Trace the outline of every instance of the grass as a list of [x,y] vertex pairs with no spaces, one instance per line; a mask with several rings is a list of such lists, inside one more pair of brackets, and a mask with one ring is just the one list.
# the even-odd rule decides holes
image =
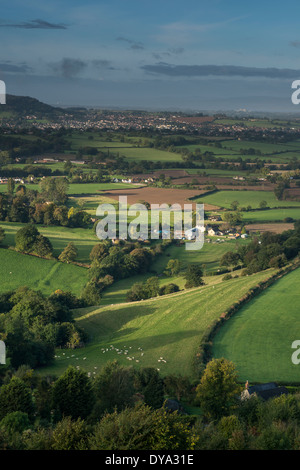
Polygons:
[[[90,337],[90,342],[85,348],[74,351],[64,350],[58,351],[56,361],[52,366],[39,370],[43,374],[61,374],[71,364],[77,365],[94,375],[109,361],[117,359],[120,364],[138,367],[154,367],[159,369],[162,376],[173,373],[187,375],[191,377],[195,376],[193,364],[196,352],[203,336],[214,320],[219,317],[224,310],[259,281],[267,277],[267,272],[250,276],[193,289],[168,296],[151,299],[139,302],[109,306],[80,309],[76,310],[76,320],[79,326],[83,327]],[[160,361],[162,357],[166,362]],[[115,349],[119,349],[120,355]],[[127,349],[128,355],[124,354]]]
[[273,192],[269,191],[257,191],[253,190],[241,191],[236,191],[219,191],[213,194],[206,196],[202,196],[197,202],[201,202],[214,205],[225,208],[230,208],[232,202],[238,200],[240,207],[246,207],[249,205],[253,208],[259,208],[260,201],[266,201],[269,208],[273,208],[280,207],[300,207],[300,202],[294,201],[281,201],[277,200]]
[[283,222],[284,218],[290,217],[296,220],[300,219],[300,206],[299,208],[285,209],[274,209],[259,211],[244,212],[244,216],[243,218],[244,222],[249,223],[247,222],[253,223],[262,222]]
[[[218,269],[220,259],[226,251],[234,251],[237,244],[246,244],[249,240],[239,240],[238,242],[234,241],[228,241],[221,243],[216,242],[211,244],[205,243],[202,249],[198,251],[187,251],[184,244],[179,247],[172,245],[165,250],[155,261],[151,267],[151,272],[118,281],[103,292],[102,305],[108,305],[125,302],[127,292],[136,282],[144,282],[150,277],[156,275],[159,277],[159,284],[162,286],[171,283],[176,283],[182,290],[185,284],[184,271],[190,263],[204,265],[203,270],[204,275],[214,270]],[[170,259],[178,259],[181,264],[181,272],[175,276],[167,277],[163,273],[166,268],[167,264]],[[207,276],[205,282],[207,283],[216,282],[216,278]]]
[[[95,217],[97,208],[101,204],[105,204],[105,203],[114,205],[118,211],[118,201],[114,199],[103,196],[105,195],[100,194],[96,196],[95,195],[89,196],[82,194],[82,196],[73,196],[69,197],[68,204],[69,207],[76,207],[82,209],[91,215]],[[82,203],[82,205],[79,204]]]
[[[49,238],[54,249],[53,255],[57,257],[69,242],[72,241],[77,249],[78,253],[77,261],[81,263],[89,263],[89,255],[93,246],[97,244],[98,240],[92,229],[46,226],[37,225],[37,228],[41,234]],[[4,229],[6,236],[3,243],[7,246],[15,246],[15,233],[26,224],[7,222],[0,222],[0,226]]]
[[[190,151],[193,152],[198,149],[203,153],[207,152],[211,152],[217,156],[231,155],[232,151],[226,148],[220,148],[213,145],[192,144],[191,144],[189,145],[180,146],[177,148],[186,148]],[[236,151],[233,152],[236,153]]]
[[137,147],[133,147],[131,148],[123,148],[118,150],[120,155],[123,156],[129,160],[138,161],[144,160],[159,161],[163,162],[170,161],[181,162],[182,158],[180,154],[159,150],[153,148]]
[[178,259],[181,263],[182,268],[185,269],[187,268],[188,264],[194,263],[198,264],[205,265],[205,271],[210,272],[218,268],[220,259],[226,251],[234,251],[238,245],[243,245],[248,243],[248,240],[241,240],[235,241],[236,240],[225,241],[221,243],[214,241],[211,243],[204,243],[203,248],[198,251],[190,251],[186,250],[184,246],[181,247],[171,246],[168,250],[169,259]]
[[262,120],[256,119],[247,120],[241,119],[243,120],[235,119],[218,119],[217,121],[216,119],[216,124],[231,125],[235,125],[240,126],[240,125],[248,127],[261,127],[266,128],[281,127],[281,125],[277,123],[272,123],[272,121],[266,120],[260,119]]
[[[138,186],[134,185],[125,183],[81,183],[83,184],[77,183],[71,183],[68,188],[67,195],[90,194],[100,194],[101,191],[110,190],[127,189],[131,188],[135,188]],[[25,185],[28,189],[40,191],[40,187],[39,184],[27,184]],[[7,192],[7,184],[0,184],[0,192]]]
[[81,184],[71,183],[69,186],[68,190],[68,194],[70,195],[75,194],[96,194],[102,191],[109,190],[128,189],[132,188],[136,188],[136,185],[129,184],[125,183],[85,183]]
[[[242,176],[241,175],[241,171],[234,170],[230,170],[214,169],[207,168],[205,169],[186,169],[187,173],[196,177],[199,173],[205,172],[207,176],[224,177]],[[245,173],[244,171],[243,174]],[[248,171],[247,174],[249,173]]]
[[87,269],[70,264],[66,264],[53,260],[47,260],[28,255],[21,254],[11,250],[0,248],[0,261],[1,265],[0,276],[0,293],[9,291],[25,285],[35,290],[41,290],[43,294],[48,295],[57,289],[61,289],[65,291],[69,291],[79,296],[83,288],[87,281]]
[[244,307],[223,325],[215,337],[213,344],[213,357],[224,357],[234,362],[237,368],[241,381],[258,382],[280,381],[285,382],[300,382],[300,366],[294,365],[291,360],[293,349],[291,349],[292,342],[299,339],[300,323],[299,311],[300,307],[300,295],[298,287],[300,280],[300,270],[299,268],[278,281]]
[[123,142],[119,140],[117,135],[115,135],[114,140],[105,140],[101,137],[98,137],[96,133],[87,132],[82,134],[74,132],[69,140],[70,144],[70,150],[73,151],[81,147],[95,147],[101,151],[109,151],[112,153],[116,153],[130,160],[138,161],[142,160],[161,161],[182,161],[181,155],[142,146],[140,147],[137,146],[139,139],[135,138],[128,142]]
[[72,150],[76,150],[81,147],[96,147],[100,149],[103,148],[112,148],[117,147],[115,148],[129,147],[134,144],[126,142],[121,142],[121,140],[118,140],[117,135],[114,136],[114,140],[106,140],[102,137],[101,137],[95,132],[83,132],[85,133],[73,131],[71,136],[72,137],[68,139],[70,143],[70,147]]
[[275,144],[263,142],[242,141],[238,140],[233,140],[231,141],[226,141],[222,142],[222,146],[227,149],[235,151],[246,150],[251,148],[257,150],[261,151],[262,154],[269,155],[290,150],[292,150],[292,147],[296,147],[297,145],[291,146],[291,144]]

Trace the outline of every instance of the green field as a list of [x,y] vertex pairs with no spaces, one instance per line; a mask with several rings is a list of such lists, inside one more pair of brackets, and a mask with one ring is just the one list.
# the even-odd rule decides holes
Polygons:
[[[249,240],[244,240],[234,241],[232,240],[221,243],[214,242],[209,244],[205,243],[202,249],[198,251],[189,251],[185,249],[185,244],[179,247],[172,245],[165,250],[154,262],[151,267],[151,272],[115,282],[115,283],[106,290],[103,295],[102,304],[112,304],[126,302],[126,294],[135,282],[144,282],[150,277],[158,274],[160,286],[171,283],[175,283],[183,290],[185,282],[184,276],[184,272],[189,264],[201,264],[204,276],[212,271],[216,271],[219,267],[219,262],[224,253],[228,251],[234,251],[237,245],[247,244]],[[182,271],[177,275],[170,277],[165,276],[163,273],[166,268],[167,264],[170,259],[179,259]],[[222,275],[219,278],[206,276],[205,281],[207,284],[214,283],[221,281]]]
[[70,144],[70,151],[78,150],[81,147],[95,147],[100,151],[109,151],[114,154],[117,153],[121,156],[123,156],[127,159],[137,161],[141,160],[162,161],[182,161],[181,156],[178,154],[147,147],[140,145],[144,139],[134,138],[130,139],[126,138],[126,142],[122,142],[122,139],[118,140],[118,135],[114,136],[114,140],[106,140],[102,137],[98,137],[96,133],[88,132],[82,134],[74,132],[69,140]]
[[181,263],[183,269],[185,269],[189,263],[198,263],[205,266],[205,270],[209,272],[218,268],[220,259],[226,251],[234,251],[237,246],[243,245],[248,243],[248,240],[241,239],[237,241],[233,240],[227,240],[223,242],[219,243],[215,241],[211,243],[204,243],[204,244],[201,250],[189,251],[185,249],[185,244],[180,247],[174,246],[170,246],[166,251],[169,258],[166,259],[178,259]]
[[76,265],[62,263],[55,260],[47,260],[28,255],[21,254],[11,250],[0,248],[0,262],[1,266],[0,275],[0,293],[6,292],[22,286],[27,286],[35,290],[41,290],[43,294],[48,295],[57,289],[61,289],[65,291],[69,291],[79,296],[87,281],[87,269]]
[[[194,152],[195,150],[199,150],[202,152],[200,153],[210,152],[214,153],[216,157],[217,156],[231,155],[232,151],[227,149],[228,148],[220,148],[213,145],[192,144],[188,145],[180,146],[177,148],[187,148],[189,151]],[[234,153],[236,153],[236,152],[232,152]]]
[[[49,238],[54,249],[53,253],[55,257],[58,256],[68,243],[72,241],[77,249],[78,253],[77,261],[81,263],[90,263],[89,256],[90,252],[94,245],[99,241],[92,229],[76,228],[49,226],[42,226],[38,225],[37,228],[41,234]],[[15,246],[15,233],[26,224],[7,222],[0,222],[0,226],[4,229],[6,236],[3,243],[7,246]]]
[[[196,175],[196,176],[200,173],[205,172],[207,176],[224,177],[242,176],[241,175],[241,171],[234,170],[230,170],[214,169],[207,168],[203,169],[186,169],[187,173],[191,175]],[[242,173],[244,174],[250,175],[249,171],[245,172]]]
[[274,284],[244,307],[223,325],[215,337],[213,344],[213,357],[224,357],[234,362],[237,367],[241,381],[260,382],[278,381],[289,382],[300,382],[300,365],[294,365],[290,359],[294,351],[291,347],[293,340],[300,340],[300,293],[299,289],[300,277],[300,269],[298,268]]
[[[42,374],[60,374],[72,363],[95,375],[107,361],[116,359],[122,364],[137,367],[155,367],[159,369],[162,376],[172,373],[195,376],[193,361],[203,335],[215,319],[236,300],[258,282],[267,277],[270,273],[264,272],[250,276],[193,289],[168,296],[132,303],[82,309],[76,311],[77,322],[90,336],[91,342],[84,348],[73,351],[67,350],[58,350],[54,365],[40,370]],[[120,350],[112,349],[111,345]]]
[[100,149],[107,148],[117,148],[128,147],[132,146],[135,142],[123,142],[118,139],[118,134],[114,135],[114,139],[106,139],[95,132],[91,131],[85,132],[81,132],[73,131],[71,137],[67,140],[69,140],[71,150],[77,150],[81,147],[96,147]]
[[259,208],[260,201],[266,201],[269,208],[273,208],[280,207],[300,207],[300,202],[294,201],[281,201],[277,200],[273,192],[269,191],[255,191],[251,190],[243,191],[236,191],[219,191],[213,194],[207,196],[203,196],[196,201],[199,203],[201,202],[214,205],[225,208],[230,208],[232,202],[235,201],[239,202],[240,207],[246,207],[249,205],[253,208]]
[[120,156],[124,156],[129,160],[139,161],[144,160],[159,161],[163,162],[168,161],[182,161],[182,158],[180,154],[170,152],[156,149],[152,148],[147,148],[141,147],[139,148],[135,147],[130,148],[123,148],[118,150]]
[[[240,119],[242,120],[236,119],[219,119],[215,121],[216,124],[229,125],[241,126],[250,127],[257,127],[270,128],[286,126],[288,122],[271,121],[267,119]],[[297,125],[299,126],[299,122]]]
[[232,140],[230,141],[226,141],[222,142],[223,147],[235,151],[246,150],[251,148],[260,151],[264,154],[269,155],[296,149],[299,148],[299,143],[296,142],[284,144],[277,144],[269,143],[265,142]]
[[96,194],[102,191],[109,190],[128,189],[132,188],[136,188],[136,185],[134,185],[126,183],[94,183],[74,184],[70,183],[68,189],[68,195],[79,194]]
[[[81,183],[83,184],[77,183],[69,184],[67,193],[68,195],[87,194],[94,194],[101,193],[101,191],[110,190],[127,189],[132,188],[136,188],[137,186],[132,184],[124,183]],[[25,186],[29,189],[33,190],[40,191],[40,187],[39,184],[26,184]],[[0,184],[0,192],[7,192],[7,184]]]
[[283,222],[284,218],[290,217],[296,220],[300,220],[300,206],[299,208],[285,209],[275,209],[256,211],[244,212],[243,217],[243,221],[247,223],[250,222],[250,223],[277,222]]

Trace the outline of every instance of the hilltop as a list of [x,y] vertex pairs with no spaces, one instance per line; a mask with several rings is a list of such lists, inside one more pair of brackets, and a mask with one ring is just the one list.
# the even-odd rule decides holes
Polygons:
[[6,97],[6,105],[0,107],[0,115],[3,113],[12,115],[20,117],[29,116],[34,116],[41,119],[44,118],[53,118],[68,113],[68,111],[61,108],[52,106],[44,103],[35,98],[27,96],[18,96],[7,94]]

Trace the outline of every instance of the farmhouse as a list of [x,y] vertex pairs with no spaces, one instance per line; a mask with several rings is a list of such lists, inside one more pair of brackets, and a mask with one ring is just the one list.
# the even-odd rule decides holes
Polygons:
[[204,228],[200,226],[201,227],[197,226],[193,228],[185,231],[185,236],[187,239],[188,240],[193,240],[200,236],[200,233],[204,231]]
[[220,231],[218,227],[213,227],[207,226],[207,232],[209,236],[222,236],[225,234],[221,231]]
[[212,222],[216,222],[221,221],[221,217],[219,216],[211,216],[207,219]]
[[275,382],[273,382],[251,386],[249,386],[248,380],[245,385],[245,389],[241,392],[241,400],[245,400],[250,398],[254,396],[262,398],[264,400],[268,400],[268,399],[280,396],[284,394],[288,394],[287,388],[282,386],[278,386]]

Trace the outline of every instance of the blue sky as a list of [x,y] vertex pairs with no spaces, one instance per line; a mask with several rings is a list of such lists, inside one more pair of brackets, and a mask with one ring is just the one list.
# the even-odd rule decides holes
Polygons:
[[75,105],[116,106],[132,108],[212,109],[259,108],[270,110],[294,110],[290,102],[291,82],[300,78],[300,36],[299,21],[300,5],[298,1],[254,0],[247,2],[232,0],[151,0],[89,0],[85,2],[78,0],[51,1],[39,0],[2,0],[0,14],[0,38],[2,46],[0,60],[0,79],[5,80],[8,93],[33,96],[52,104]]

